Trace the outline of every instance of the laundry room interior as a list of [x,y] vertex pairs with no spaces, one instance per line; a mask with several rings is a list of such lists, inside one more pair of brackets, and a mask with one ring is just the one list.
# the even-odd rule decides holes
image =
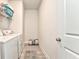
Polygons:
[[78,4],[79,6],[79,1],[77,0],[0,0],[0,59],[79,59],[79,48],[77,47],[79,39],[79,21],[79,9]]

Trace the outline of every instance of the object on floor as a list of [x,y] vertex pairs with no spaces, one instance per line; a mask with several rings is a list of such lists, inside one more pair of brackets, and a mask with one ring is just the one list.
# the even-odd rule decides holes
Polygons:
[[39,40],[37,39],[31,39],[28,41],[28,45],[39,45]]
[[28,42],[28,45],[32,45],[32,40],[31,38]]
[[37,39],[35,39],[34,42],[35,45],[39,45],[39,40]]

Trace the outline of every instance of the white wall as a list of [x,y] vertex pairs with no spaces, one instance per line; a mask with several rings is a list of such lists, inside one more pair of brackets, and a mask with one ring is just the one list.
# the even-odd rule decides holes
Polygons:
[[12,20],[12,24],[11,22],[10,28],[15,32],[17,32],[22,33],[23,31],[23,6],[22,1],[18,0],[20,1],[16,0],[18,1],[10,1],[10,3],[12,6],[14,10],[14,14]]
[[0,0],[0,3],[7,2],[9,0]]
[[25,14],[24,23],[24,36],[26,41],[30,39],[38,39],[38,11],[36,10],[29,10],[31,9],[27,10],[29,9],[25,10]]
[[57,33],[57,26],[56,22],[57,24],[56,17],[56,0],[43,0],[41,5],[39,9],[39,17],[40,15],[39,20],[39,32],[40,38],[39,36],[40,40],[39,38],[40,42],[40,47],[45,51],[48,58],[51,59],[57,59],[57,45],[56,41]]

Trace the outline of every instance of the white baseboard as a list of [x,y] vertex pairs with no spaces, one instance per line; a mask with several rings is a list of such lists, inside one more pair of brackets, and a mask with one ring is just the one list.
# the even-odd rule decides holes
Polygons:
[[43,48],[41,46],[40,48],[41,50],[46,58],[46,59],[50,59],[50,58]]

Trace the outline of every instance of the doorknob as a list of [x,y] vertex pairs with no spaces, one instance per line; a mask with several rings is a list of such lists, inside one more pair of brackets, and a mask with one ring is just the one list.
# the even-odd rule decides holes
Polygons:
[[61,38],[56,38],[57,43],[58,42],[61,42]]

